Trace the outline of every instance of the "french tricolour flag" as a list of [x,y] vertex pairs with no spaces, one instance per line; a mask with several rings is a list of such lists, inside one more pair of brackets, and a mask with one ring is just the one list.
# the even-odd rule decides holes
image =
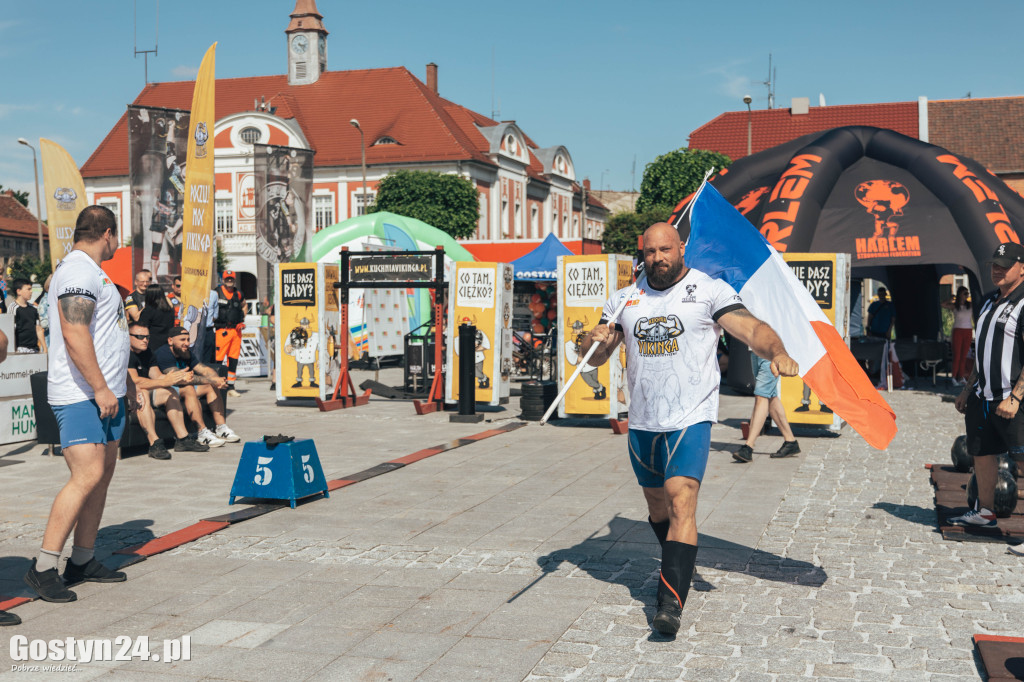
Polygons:
[[712,185],[705,183],[693,201],[690,219],[691,229],[685,252],[685,265],[727,282],[741,295],[745,305],[754,316],[766,322],[779,334],[788,352],[799,364],[801,377],[817,396],[875,448],[885,449],[897,431],[894,412],[873,386],[855,359],[844,341],[781,256],[749,221],[740,214]]

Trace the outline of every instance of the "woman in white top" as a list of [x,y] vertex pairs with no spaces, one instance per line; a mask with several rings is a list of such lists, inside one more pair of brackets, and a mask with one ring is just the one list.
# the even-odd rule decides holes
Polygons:
[[968,357],[973,338],[973,308],[968,298],[969,294],[967,287],[960,286],[954,300],[944,303],[943,306],[954,313],[954,321],[952,335],[952,363],[953,384],[959,386],[964,384],[972,369]]

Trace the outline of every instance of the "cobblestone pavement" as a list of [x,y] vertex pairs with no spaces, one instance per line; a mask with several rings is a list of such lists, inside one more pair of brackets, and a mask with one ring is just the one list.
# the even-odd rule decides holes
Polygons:
[[[936,393],[907,391],[890,395],[901,431],[887,452],[874,451],[847,428],[840,437],[801,438],[803,454],[788,460],[769,460],[779,438],[761,438],[753,465],[734,465],[728,451],[739,444],[736,423],[749,412],[750,399],[724,396],[698,512],[701,534],[698,568],[677,639],[667,640],[650,632],[657,573],[657,547],[623,450],[623,440],[602,429],[531,426],[449,452],[339,491],[327,499],[253,519],[128,568],[128,584],[80,586],[80,602],[64,606],[36,602],[17,609],[27,623],[16,631],[29,637],[148,635],[152,641],[190,635],[193,659],[173,666],[140,661],[81,666],[75,678],[134,679],[160,674],[176,679],[529,680],[784,680],[793,679],[978,680],[972,634],[1020,635],[1024,630],[1021,563],[1000,544],[946,542],[938,535],[926,463],[945,462],[962,420]],[[142,513],[119,510],[99,543],[108,549],[133,542],[166,525],[155,512],[152,524],[131,524]],[[33,517],[0,523],[0,570],[10,551],[37,544],[42,522]],[[404,453],[438,442],[445,427],[437,418],[426,435],[403,434]],[[342,417],[346,429],[371,437],[375,427],[355,424],[370,412]],[[399,429],[412,422],[381,402],[376,409]],[[357,461],[372,464],[390,457],[373,451]],[[196,478],[197,496],[207,504],[206,482]],[[0,674],[11,667],[8,652],[0,650]],[[17,467],[0,467],[0,480]]]

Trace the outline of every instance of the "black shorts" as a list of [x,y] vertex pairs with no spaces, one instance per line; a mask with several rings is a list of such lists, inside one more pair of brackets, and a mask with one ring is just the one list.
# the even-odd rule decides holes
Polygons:
[[965,412],[965,421],[967,432],[967,451],[973,456],[987,456],[1005,453],[1015,454],[1024,454],[1024,413],[1019,409],[1012,419],[1005,419],[996,415],[995,410],[1001,401],[985,401],[972,392],[967,401]]

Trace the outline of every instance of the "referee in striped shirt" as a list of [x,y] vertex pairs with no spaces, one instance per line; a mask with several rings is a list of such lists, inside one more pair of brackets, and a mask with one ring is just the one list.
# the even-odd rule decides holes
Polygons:
[[965,415],[969,451],[974,452],[974,467],[978,490],[978,499],[974,508],[960,516],[949,518],[948,523],[961,526],[996,527],[996,516],[993,512],[994,492],[997,479],[997,454],[1008,453],[1015,458],[1024,458],[1024,415],[1021,411],[1021,404],[1024,399],[1024,374],[1021,367],[1024,354],[1024,325],[1021,318],[1024,311],[1024,246],[1016,243],[1005,243],[998,246],[990,261],[991,277],[998,290],[987,297],[982,304],[976,326],[975,353],[975,368],[955,403],[956,409]]

